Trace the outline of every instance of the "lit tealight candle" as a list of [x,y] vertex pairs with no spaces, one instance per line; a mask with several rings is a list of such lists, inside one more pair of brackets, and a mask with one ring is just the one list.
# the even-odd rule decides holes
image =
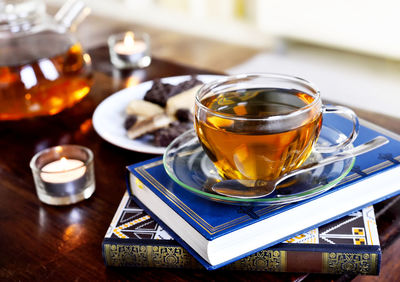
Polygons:
[[89,198],[95,190],[93,159],[93,154],[90,149],[77,145],[62,145],[45,149],[35,154],[31,160],[30,165],[32,171],[38,197],[42,202],[53,205],[68,205]]
[[84,166],[84,162],[74,159],[68,159],[64,157],[59,160],[57,160],[45,165],[42,169],[41,176],[42,180],[49,183],[64,183],[76,180],[84,175],[86,171],[86,167]]
[[119,54],[122,55],[127,55],[142,54],[146,49],[146,45],[144,41],[140,40],[135,40],[133,32],[127,32],[125,35],[124,40],[121,42],[117,42],[114,47],[114,51]]
[[43,166],[40,173],[40,177],[43,183],[45,190],[49,193],[56,196],[61,197],[69,195],[77,194],[85,188],[86,176],[85,178],[86,168],[84,162],[76,159],[69,159],[62,157],[61,159],[53,161]]
[[118,68],[138,68],[145,67],[149,65],[151,61],[150,52],[150,41],[149,36],[145,33],[134,33],[129,31],[127,32],[113,35],[109,37],[108,41],[111,61]]

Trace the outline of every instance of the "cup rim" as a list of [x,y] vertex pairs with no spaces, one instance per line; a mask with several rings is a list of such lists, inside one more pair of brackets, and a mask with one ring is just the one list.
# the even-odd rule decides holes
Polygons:
[[[300,115],[316,106],[318,104],[322,104],[321,99],[320,90],[312,83],[302,78],[296,76],[284,74],[276,73],[247,73],[243,74],[229,75],[219,79],[210,82],[205,84],[196,92],[195,101],[196,106],[205,111],[219,117],[226,119],[242,121],[246,120],[249,121],[274,121],[281,120],[287,118],[292,118],[296,116]],[[313,91],[315,98],[311,103],[306,105],[295,111],[285,114],[281,114],[272,116],[264,117],[246,117],[229,115],[218,112],[207,107],[201,103],[201,96],[205,93],[209,93],[215,88],[229,81],[242,80],[248,78],[271,78],[280,79],[293,82],[298,83],[307,88]],[[322,112],[322,106],[320,110]]]

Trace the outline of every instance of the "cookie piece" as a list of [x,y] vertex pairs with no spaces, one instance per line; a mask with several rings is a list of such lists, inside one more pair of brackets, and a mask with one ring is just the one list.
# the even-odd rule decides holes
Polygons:
[[126,115],[136,115],[140,117],[148,118],[155,115],[162,114],[165,110],[160,106],[154,103],[147,101],[137,99],[133,99],[128,105],[125,110]]
[[129,128],[127,132],[127,136],[131,139],[135,139],[149,133],[161,128],[167,127],[173,120],[168,116],[164,114],[159,114],[139,121],[135,123],[132,127]]
[[194,110],[195,99],[196,93],[201,86],[202,85],[197,85],[187,90],[183,91],[167,100],[166,109],[167,114],[173,116],[176,114],[177,110],[182,109],[186,109],[190,111]]

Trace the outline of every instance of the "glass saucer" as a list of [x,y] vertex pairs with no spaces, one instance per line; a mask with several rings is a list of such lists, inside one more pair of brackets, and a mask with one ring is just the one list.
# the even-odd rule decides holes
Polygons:
[[[222,179],[219,175],[214,165],[202,149],[194,130],[190,130],[179,136],[168,146],[164,155],[163,161],[166,172],[174,181],[187,190],[196,194],[201,197],[214,201],[230,204],[273,205],[291,203],[307,199],[322,193],[332,188],[348,174],[353,166],[355,161],[354,157],[320,168],[314,170],[291,178],[279,185],[277,190],[265,197],[254,199],[241,199],[224,196],[214,193],[210,188],[212,184]],[[344,134],[335,129],[324,126],[319,138],[318,143],[327,144],[336,144],[340,139],[345,138]],[[311,160],[323,158],[331,154],[321,154],[316,152],[312,152],[306,163]]]

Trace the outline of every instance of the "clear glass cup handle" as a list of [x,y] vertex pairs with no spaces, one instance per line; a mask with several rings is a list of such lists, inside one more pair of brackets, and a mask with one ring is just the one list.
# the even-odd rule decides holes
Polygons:
[[327,114],[334,113],[343,115],[347,117],[352,121],[353,125],[352,132],[348,135],[346,139],[342,141],[337,144],[332,144],[334,145],[327,146],[316,144],[315,148],[318,152],[323,153],[329,153],[337,151],[344,148],[350,144],[355,140],[358,135],[359,129],[359,121],[357,115],[350,109],[346,107],[329,105],[323,105],[322,108],[323,114]]

